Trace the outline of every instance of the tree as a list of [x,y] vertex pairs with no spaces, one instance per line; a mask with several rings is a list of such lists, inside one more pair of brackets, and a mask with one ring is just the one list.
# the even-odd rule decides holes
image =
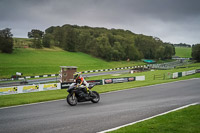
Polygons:
[[173,51],[173,46],[169,45],[166,44],[164,54],[164,58],[167,59],[171,59],[174,52]]
[[76,50],[76,46],[78,41],[76,40],[78,39],[77,32],[72,28],[66,28],[65,32],[64,33],[62,44],[63,45],[63,49],[71,52],[75,52]]
[[28,32],[28,37],[31,38],[40,38],[41,40],[42,36],[43,38],[44,32],[36,29],[32,29],[31,32]]
[[28,37],[30,38],[34,38],[33,43],[35,48],[41,48],[42,47],[42,43],[41,43],[43,35],[44,35],[44,32],[41,31],[36,29],[32,29],[31,32],[28,32]]
[[200,62],[200,44],[195,44],[197,45],[193,45],[192,48],[192,58],[198,62]]
[[43,37],[42,41],[42,45],[45,47],[50,48],[51,46],[50,42],[51,44],[51,35],[49,34],[45,34]]
[[0,30],[0,50],[4,53],[12,53],[13,49],[13,40],[12,36],[13,36],[11,32],[11,29],[10,28],[6,28],[2,30]]

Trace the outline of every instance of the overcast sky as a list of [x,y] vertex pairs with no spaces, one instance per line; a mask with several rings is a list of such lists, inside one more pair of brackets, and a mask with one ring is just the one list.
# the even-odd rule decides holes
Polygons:
[[13,29],[11,31],[15,37],[27,37],[27,33],[33,29],[39,29],[43,31],[47,28],[51,26],[61,26],[65,24],[69,24],[82,26],[85,25],[93,27],[100,27],[120,29],[130,30],[131,31],[138,34],[143,34],[158,37],[165,42],[178,43],[184,43],[193,44],[200,43],[200,0],[0,0],[0,29],[9,28]]

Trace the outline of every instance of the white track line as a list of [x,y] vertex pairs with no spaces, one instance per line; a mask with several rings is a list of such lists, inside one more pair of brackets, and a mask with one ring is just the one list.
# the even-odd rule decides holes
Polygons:
[[130,123],[120,126],[110,129],[98,132],[99,133],[104,133],[116,130],[121,128],[124,127],[135,124],[140,122],[154,118],[160,116],[167,114],[171,112],[173,112],[181,109],[186,108],[190,106],[200,104],[198,103],[194,103],[190,104],[177,108],[163,113],[152,116],[144,119],[140,120]]
[[[124,91],[135,89],[141,88],[144,87],[149,87],[161,85],[173,83],[185,81],[189,80],[200,79],[198,78],[191,78],[193,79],[181,80],[172,82],[157,84],[153,85],[145,86],[138,87],[125,89],[121,90],[114,91],[102,93],[100,94],[106,94],[119,92]],[[55,100],[40,102],[27,104],[12,106],[6,107],[2,107],[2,109],[0,106],[0,110],[3,109],[5,109],[17,107],[27,106],[39,104],[52,102],[66,100],[64,99],[57,99],[59,100]],[[67,97],[67,94],[66,95]]]

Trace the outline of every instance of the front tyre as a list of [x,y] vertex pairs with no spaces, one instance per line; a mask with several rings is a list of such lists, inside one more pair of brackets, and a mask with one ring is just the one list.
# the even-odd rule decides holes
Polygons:
[[74,106],[77,104],[77,99],[75,95],[71,94],[69,94],[66,99],[66,100],[69,105]]
[[92,91],[92,95],[95,97],[91,99],[91,102],[96,103],[98,103],[100,99],[100,96],[98,92],[94,91]]

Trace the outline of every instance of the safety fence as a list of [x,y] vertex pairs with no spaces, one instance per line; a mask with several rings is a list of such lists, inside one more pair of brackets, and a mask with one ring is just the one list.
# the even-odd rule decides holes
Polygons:
[[[0,88],[0,95],[16,94],[21,93],[36,92],[41,91],[52,90],[61,89],[65,89],[69,87],[71,83],[67,82],[69,83],[58,83],[44,84],[32,85],[18,86],[6,87]],[[91,83],[92,83],[96,85],[102,85],[116,83],[120,83],[134,81],[141,81],[145,80],[145,76],[135,76],[137,77],[133,77],[117,78],[106,79],[98,80],[91,80],[86,82]]]

